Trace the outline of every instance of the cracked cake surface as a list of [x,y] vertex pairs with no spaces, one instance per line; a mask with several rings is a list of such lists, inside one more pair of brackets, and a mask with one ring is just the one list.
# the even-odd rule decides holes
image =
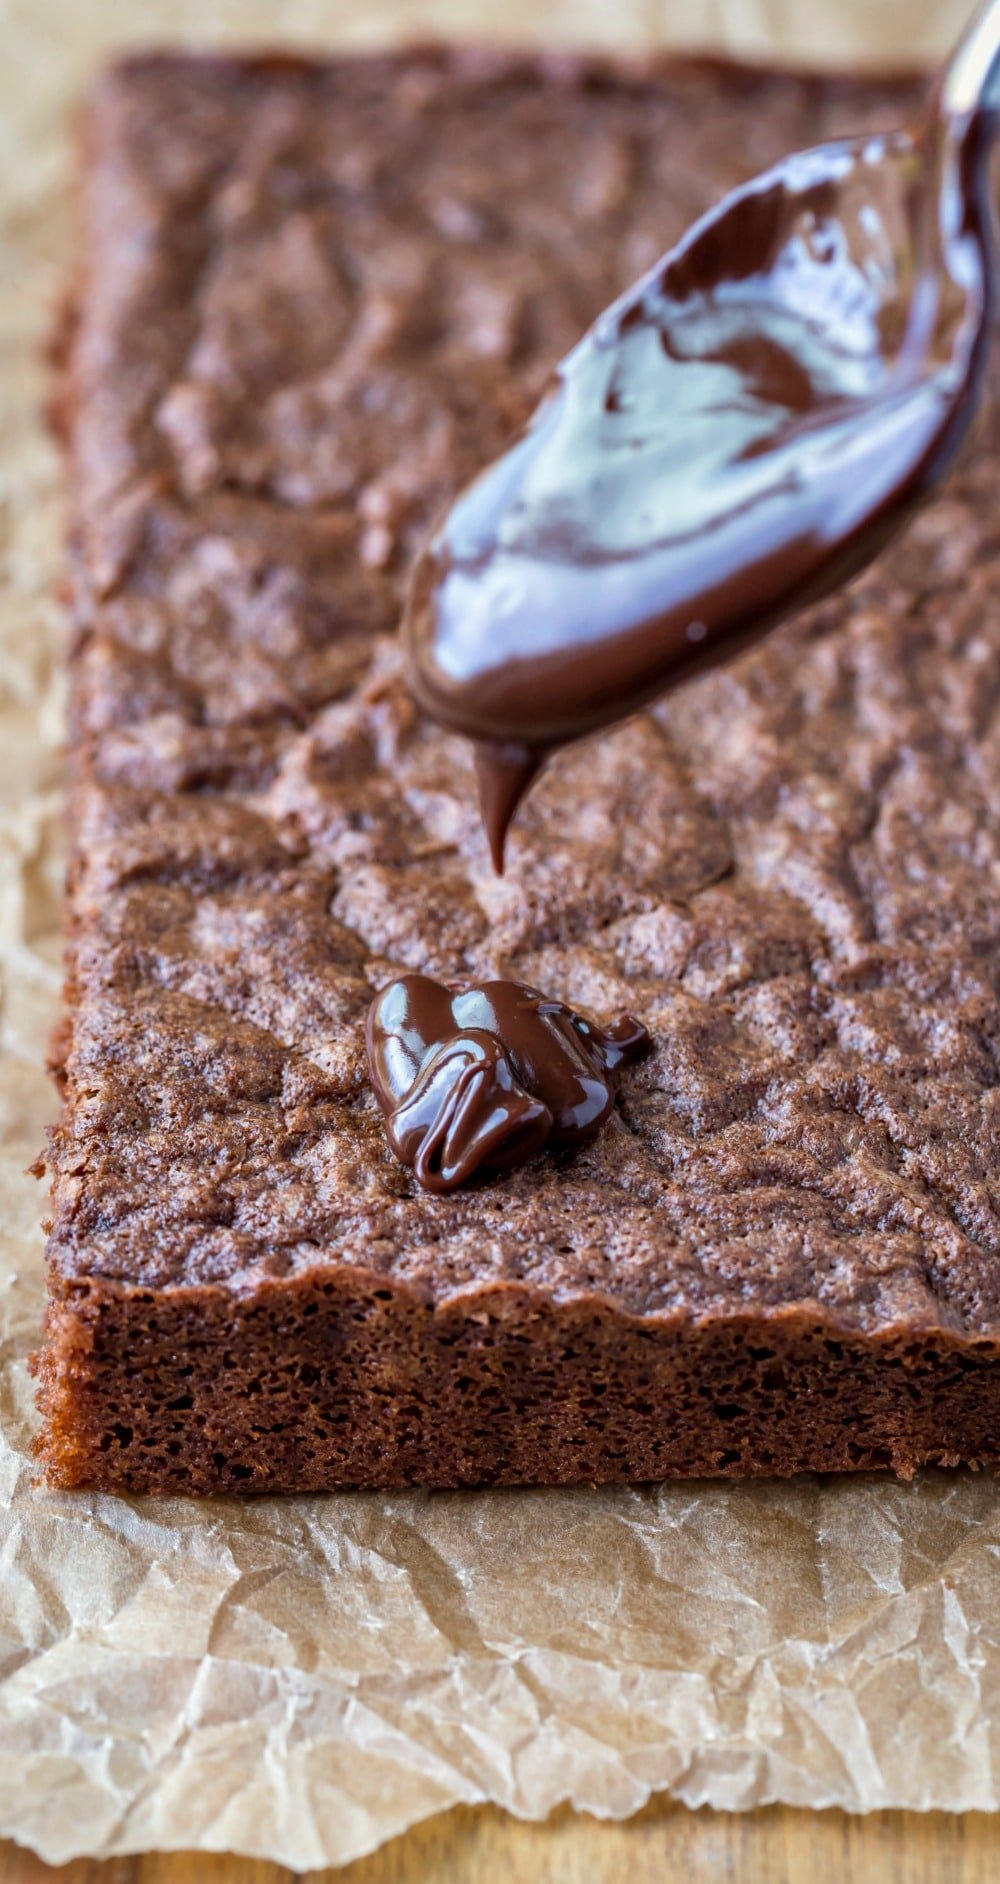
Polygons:
[[[163,1489],[615,1477],[996,1459],[1000,1406],[1000,531],[996,510],[1000,436],[991,414],[945,493],[867,575],[736,661],[551,764],[513,830],[505,878],[491,872],[466,745],[421,718],[409,699],[396,634],[408,570],[431,522],[529,414],[553,365],[600,310],[730,187],[793,148],[905,119],[918,87],[814,81],[730,69],[431,51],[324,64],[147,56],[107,74],[89,104],[82,269],[61,399],[72,505],[71,857],[62,1118],[56,1133],[42,1452],[54,1481]],[[364,1068],[364,1013],[375,989],[413,969],[453,981],[512,976],[604,1019],[628,1010],[649,1027],[653,1051],[622,1075],[614,1114],[592,1144],[445,1197],[427,1196],[390,1154]]]

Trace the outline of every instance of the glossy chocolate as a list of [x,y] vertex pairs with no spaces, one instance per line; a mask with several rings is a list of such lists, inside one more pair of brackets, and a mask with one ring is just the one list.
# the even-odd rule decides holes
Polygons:
[[549,1142],[570,1146],[584,1142],[597,1131],[614,1104],[614,1073],[646,1050],[650,1039],[641,1024],[625,1015],[606,1031],[563,1005],[522,984],[499,980],[454,991],[423,975],[410,974],[383,988],[369,1009],[366,1036],[371,1083],[385,1117],[390,1146],[428,1191],[447,1192],[465,1183],[480,1169],[503,1170],[525,1161]]
[[526,433],[458,499],[416,568],[407,615],[414,692],[433,717],[476,740],[483,812],[498,869],[507,825],[532,777],[553,747],[625,716],[701,667],[729,656],[797,607],[842,583],[866,563],[948,469],[974,408],[989,333],[991,217],[985,187],[986,121],[980,112],[955,126],[932,112],[924,131],[832,145],[791,157],[726,200],[602,317],[564,361]]

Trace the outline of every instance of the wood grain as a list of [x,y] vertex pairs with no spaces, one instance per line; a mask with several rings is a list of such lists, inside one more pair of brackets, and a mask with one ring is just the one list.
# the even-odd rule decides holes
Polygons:
[[[564,1811],[542,1826],[518,1823],[493,1808],[459,1809],[431,1820],[367,1858],[340,1870],[308,1873],[312,1884],[507,1884],[705,1884],[996,1884],[1000,1873],[1000,1821],[990,1816],[886,1813],[853,1818],[839,1812],[812,1813],[776,1808],[745,1816],[695,1812],[655,1803],[626,1824],[608,1824]],[[87,1859],[55,1870],[12,1845],[0,1845],[1,1884],[286,1884],[294,1875],[281,1867],[248,1859],[191,1854],[152,1854],[98,1863]]]

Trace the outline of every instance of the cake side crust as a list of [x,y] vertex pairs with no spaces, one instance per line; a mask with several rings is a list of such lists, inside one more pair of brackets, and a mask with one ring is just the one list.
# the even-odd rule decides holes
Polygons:
[[958,1341],[936,1329],[890,1328],[871,1338],[850,1332],[805,1306],[707,1319],[627,1317],[598,1300],[557,1301],[507,1283],[436,1306],[375,1274],[320,1266],[290,1282],[266,1282],[244,1298],[221,1289],[140,1292],[93,1280],[52,1299],[40,1387],[46,1426],[42,1455],[51,1483],[134,1492],[266,1492],[374,1487],[603,1482],[889,1468],[908,1478],[922,1465],[1000,1464],[996,1406],[1000,1344]]

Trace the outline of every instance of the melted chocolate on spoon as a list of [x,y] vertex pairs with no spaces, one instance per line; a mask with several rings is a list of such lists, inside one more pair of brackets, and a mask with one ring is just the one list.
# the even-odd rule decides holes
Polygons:
[[432,717],[476,740],[482,810],[497,868],[501,869],[506,830],[523,793],[553,748],[627,715],[701,667],[727,658],[794,610],[856,574],[940,481],[962,439],[978,398],[992,311],[992,230],[984,160],[990,126],[981,101],[1000,40],[1000,8],[994,4],[967,34],[921,131],[835,144],[791,157],[731,196],[601,317],[563,363],[526,433],[458,499],[418,563],[406,617],[414,691]]
[[523,984],[499,980],[455,991],[423,975],[411,973],[382,990],[370,1007],[367,1025],[368,1060],[373,1089],[387,1121],[387,1136],[397,1158],[413,1168],[422,1187],[440,1193],[459,1187],[481,1169],[504,1170],[527,1159],[548,1142],[571,1146],[584,1142],[596,1132],[614,1105],[613,1075],[624,1064],[639,1057],[650,1044],[646,1030],[628,1015],[606,1030]]

